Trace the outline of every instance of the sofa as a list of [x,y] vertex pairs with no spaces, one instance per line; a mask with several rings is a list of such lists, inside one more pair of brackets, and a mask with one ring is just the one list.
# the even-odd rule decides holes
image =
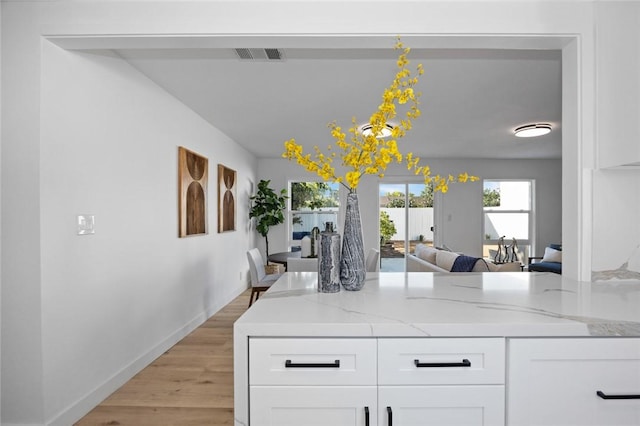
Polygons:
[[549,272],[558,274],[562,274],[562,244],[551,244],[545,248],[545,252],[543,256],[529,258],[528,271],[533,272]]
[[[441,272],[448,273],[452,271],[457,258],[464,255],[446,250],[436,248],[422,244],[418,244],[413,253],[407,255],[407,272]],[[513,262],[502,264],[495,264],[489,261],[479,259],[473,266],[470,272],[518,272],[522,271],[522,266],[520,262]]]

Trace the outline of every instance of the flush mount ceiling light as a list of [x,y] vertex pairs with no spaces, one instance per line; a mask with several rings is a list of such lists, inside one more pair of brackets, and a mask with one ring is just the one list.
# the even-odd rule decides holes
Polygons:
[[[376,138],[384,138],[390,136],[394,127],[394,126],[388,123],[387,122],[378,135],[376,135]],[[365,137],[371,135],[372,133],[372,128],[373,126],[369,123],[362,126],[361,125],[360,131]]]
[[542,123],[538,123],[536,124],[530,124],[516,128],[514,132],[516,137],[532,137],[541,136],[550,133],[552,128],[550,124]]

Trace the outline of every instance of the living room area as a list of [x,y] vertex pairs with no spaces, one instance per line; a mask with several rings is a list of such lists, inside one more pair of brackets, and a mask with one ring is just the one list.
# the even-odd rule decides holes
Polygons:
[[[427,189],[413,191],[412,187],[421,185],[421,179],[397,164],[390,164],[384,178],[363,180],[358,190],[361,208],[367,212],[362,218],[366,247],[379,247],[381,254],[381,270],[404,270],[401,259],[406,251],[403,247],[419,241],[481,258],[491,258],[490,250],[496,250],[501,236],[509,243],[516,238],[520,257],[524,263],[543,252],[545,247],[562,239],[562,183],[563,175],[561,50],[539,51],[529,57],[512,52],[483,51],[472,60],[464,57],[464,53],[446,53],[412,49],[419,60],[425,59],[429,65],[429,81],[447,81],[448,75],[465,76],[443,90],[444,83],[427,83],[424,89],[432,98],[439,99],[437,106],[426,101],[424,115],[430,119],[413,126],[411,140],[403,141],[403,150],[420,149],[426,156],[432,174],[455,174],[463,171],[480,177],[480,181],[451,186],[446,194],[432,193],[427,203],[420,201],[419,193]],[[306,206],[306,211],[289,206],[285,225],[270,236],[271,245],[287,250],[300,244],[299,237],[310,233],[314,227],[324,228],[324,220],[331,220],[340,229],[340,205],[344,205],[345,189],[336,187],[336,203],[318,208],[321,214],[331,210],[335,215],[329,219],[312,219],[314,206]],[[297,165],[276,158],[262,158],[259,164],[259,174],[279,189],[284,188],[295,198],[294,184],[313,181],[313,176],[301,177],[302,170]],[[543,136],[531,138],[518,138],[514,133],[515,126],[507,126],[507,122],[526,110],[534,122],[546,121],[551,131]],[[514,191],[527,198],[518,205],[509,204],[509,195],[504,192],[502,205],[483,205],[485,186],[492,183],[496,185],[525,185]],[[384,225],[385,215],[394,215],[390,220],[397,229],[389,235],[385,235]],[[497,216],[511,216],[513,226],[495,222]],[[465,94],[475,92],[477,87],[487,87],[486,92],[473,99]],[[426,209],[421,215],[430,217],[428,224],[423,217],[415,219],[415,210]],[[323,137],[309,134],[298,139],[316,140]],[[499,65],[497,71],[483,61],[488,60]],[[394,193],[393,205],[383,199]],[[475,72],[478,68],[488,73],[482,77]],[[456,114],[444,115],[455,106]],[[473,126],[457,125],[469,121]],[[496,121],[480,119],[492,116]],[[301,129],[303,135],[309,130]]]
[[[552,190],[559,187],[539,174],[537,179],[518,179],[516,173],[508,179],[482,179],[482,207],[468,205],[466,218],[473,217],[474,213],[482,218],[480,231],[468,234],[467,241],[478,241],[478,234],[482,235],[481,250],[462,252],[456,246],[461,245],[460,241],[450,241],[447,234],[446,220],[454,221],[454,214],[438,208],[437,203],[446,203],[445,198],[433,193],[432,189],[422,184],[380,184],[380,195],[381,271],[423,270],[405,266],[405,258],[415,259],[414,254],[424,246],[466,255],[491,264],[503,264],[509,262],[518,262],[522,270],[529,270],[530,263],[539,262],[549,245],[562,246],[547,240],[561,234],[561,224],[560,193]],[[539,165],[526,173],[534,173],[543,166]],[[509,167],[509,161],[503,161],[503,167]],[[546,211],[539,211],[538,206],[545,206]],[[554,172],[547,170],[545,174],[550,177]],[[561,166],[558,161],[556,165],[558,174]],[[524,170],[524,165],[519,165],[518,170]],[[473,250],[469,244],[464,250]],[[433,271],[441,272],[440,267]],[[444,220],[438,217],[444,215]]]
[[[526,271],[530,257],[543,256],[546,247],[561,240],[562,228],[562,159],[531,159],[527,160],[507,159],[439,159],[432,162],[435,168],[446,170],[468,170],[482,177],[480,181],[451,186],[446,195],[435,193],[430,188],[410,177],[396,177],[389,181],[365,182],[359,192],[360,201],[366,204],[366,214],[362,214],[363,228],[371,230],[364,235],[367,247],[380,247],[380,271],[406,271],[405,256],[414,252],[419,243],[495,262],[506,259],[496,259],[499,243],[509,246],[516,240],[517,259]],[[314,225],[323,229],[324,221],[332,221],[340,228],[340,190],[337,185],[324,193],[320,191],[311,198],[323,207],[300,209],[298,182],[290,182],[288,188],[295,208],[287,211],[288,222],[276,229],[269,235],[271,247],[276,247],[286,229],[292,229],[290,244],[294,247],[300,246],[299,238],[310,233]],[[295,175],[295,166],[288,163],[263,160],[270,179],[281,180],[280,172]],[[323,204],[317,200],[331,200]]]

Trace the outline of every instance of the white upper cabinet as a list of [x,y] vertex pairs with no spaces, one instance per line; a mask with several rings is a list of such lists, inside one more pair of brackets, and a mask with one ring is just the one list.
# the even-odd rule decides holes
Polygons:
[[598,167],[603,168],[634,167],[640,168],[640,2],[603,2],[596,4],[596,109],[598,120],[596,124],[598,155]]

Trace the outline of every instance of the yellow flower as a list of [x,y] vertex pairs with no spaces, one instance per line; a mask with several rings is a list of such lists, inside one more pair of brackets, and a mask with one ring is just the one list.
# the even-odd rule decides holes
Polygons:
[[348,171],[346,175],[346,180],[350,188],[357,188],[359,181],[359,175],[357,171]]
[[[426,184],[434,184],[434,190],[446,193],[450,183],[457,182],[477,181],[477,177],[462,173],[455,178],[452,174],[445,178],[438,176],[432,177],[429,166],[419,166],[420,158],[408,152],[405,157],[399,150],[398,142],[412,127],[412,121],[420,117],[421,113],[418,107],[421,94],[412,88],[418,83],[418,76],[423,75],[424,71],[422,64],[417,64],[415,77],[408,67],[410,49],[405,47],[398,36],[394,48],[401,51],[396,62],[398,69],[392,81],[382,94],[382,102],[370,116],[371,134],[365,136],[360,130],[354,117],[348,132],[350,136],[349,141],[343,129],[334,122],[328,124],[331,136],[335,141],[335,146],[340,152],[342,166],[348,169],[344,176],[337,176],[332,163],[337,156],[330,144],[327,149],[331,154],[326,156],[318,147],[314,147],[314,158],[309,154],[304,154],[302,146],[293,139],[284,142],[283,158],[294,160],[308,171],[316,174],[324,180],[336,182],[345,186],[351,191],[355,191],[363,175],[377,175],[381,180],[384,176],[383,172],[392,161],[400,163],[405,160],[408,170],[413,170],[416,175],[422,175]],[[387,141],[377,137],[386,128],[388,123],[395,120],[400,123],[391,129],[391,139]],[[399,104],[405,110],[397,120]]]

